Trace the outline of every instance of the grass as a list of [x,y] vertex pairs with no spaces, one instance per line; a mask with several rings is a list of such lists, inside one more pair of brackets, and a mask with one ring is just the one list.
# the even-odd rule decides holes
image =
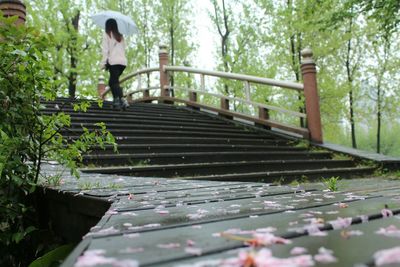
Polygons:
[[310,148],[310,144],[308,140],[300,140],[295,146],[295,147],[302,148]]
[[90,183],[92,182],[83,182],[78,184],[79,189],[84,190],[89,190],[94,188],[98,188],[101,187],[100,182]]
[[334,153],[333,155],[332,153],[332,159],[337,160],[352,160],[354,159],[350,156],[345,154],[338,153]]
[[291,182],[289,185],[292,186],[300,186],[302,184],[309,183],[309,179],[306,175],[302,175],[300,178],[296,179],[295,179],[292,181]]
[[120,189],[123,187],[121,185],[114,183],[110,183],[107,187],[107,188],[112,189]]
[[328,190],[332,192],[335,192],[339,190],[338,183],[340,177],[333,177],[333,176],[325,180],[323,177],[323,182]]
[[385,169],[379,168],[377,168],[374,173],[374,176],[379,177],[381,177],[394,180],[400,180],[400,170],[393,171],[389,171]]
[[59,174],[47,176],[42,176],[43,179],[42,183],[44,186],[57,187],[61,185],[63,180],[62,177],[63,177],[63,173],[59,173]]

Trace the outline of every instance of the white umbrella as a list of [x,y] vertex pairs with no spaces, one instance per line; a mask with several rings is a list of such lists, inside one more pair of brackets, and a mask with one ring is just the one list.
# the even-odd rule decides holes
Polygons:
[[110,19],[115,19],[117,23],[119,32],[125,35],[129,35],[137,33],[138,31],[137,27],[133,20],[129,17],[120,13],[115,11],[107,10],[91,16],[91,18],[94,22],[97,25],[104,29],[105,29],[105,25],[107,20]]

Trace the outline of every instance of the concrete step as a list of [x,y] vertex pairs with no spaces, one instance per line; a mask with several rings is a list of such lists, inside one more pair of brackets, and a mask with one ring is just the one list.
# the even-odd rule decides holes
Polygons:
[[303,159],[330,159],[331,154],[327,152],[288,151],[276,152],[236,152],[195,152],[173,153],[139,153],[135,154],[85,155],[83,157],[83,164],[95,164],[100,166],[123,165],[150,164],[148,165],[159,164],[177,164],[200,163],[251,161],[276,160]]
[[320,160],[316,159],[308,160],[299,160],[281,160],[259,161],[249,162],[245,161],[237,162],[200,163],[189,164],[136,166],[118,167],[107,167],[87,168],[81,169],[83,172],[90,173],[114,174],[135,176],[140,177],[144,176],[151,177],[177,177],[181,176],[218,175],[230,173],[242,173],[265,172],[277,171],[321,169],[339,168],[348,167],[353,167],[354,163],[349,160],[336,160],[326,159]]

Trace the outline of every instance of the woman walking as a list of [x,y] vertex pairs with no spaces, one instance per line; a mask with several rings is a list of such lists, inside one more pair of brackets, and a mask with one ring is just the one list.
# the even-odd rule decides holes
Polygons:
[[109,85],[111,89],[113,97],[113,107],[119,109],[125,109],[130,106],[123,97],[123,91],[119,83],[119,79],[121,75],[126,67],[127,63],[127,59],[125,55],[125,43],[123,35],[119,32],[118,27],[116,20],[112,19],[107,19],[105,26],[105,33],[103,34],[102,49],[102,54],[101,69],[105,69],[109,71]]

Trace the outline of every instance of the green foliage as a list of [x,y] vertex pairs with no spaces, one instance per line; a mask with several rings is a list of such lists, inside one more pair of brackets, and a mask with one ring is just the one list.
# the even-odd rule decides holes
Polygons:
[[338,186],[338,182],[340,178],[341,177],[331,177],[327,179],[323,179],[323,181],[327,189],[332,192],[335,192],[339,190]]
[[41,179],[42,178],[40,182],[43,186],[50,187],[57,187],[61,185],[63,181],[62,177],[63,173],[59,173],[55,175],[41,175]]
[[28,267],[46,267],[59,266],[60,264],[71,252],[75,246],[76,245],[70,244],[66,245],[63,245],[54,249],[32,262]]
[[[77,168],[82,158],[82,153],[89,151],[91,146],[96,144],[102,147],[106,144],[115,144],[114,138],[105,128],[105,124],[98,124],[99,129],[92,132],[85,130],[84,134],[77,140],[73,142],[68,142],[61,135],[62,130],[70,125],[70,117],[62,112],[49,116],[40,115],[41,100],[53,100],[57,94],[54,88],[57,84],[52,78],[51,64],[49,62],[49,47],[54,46],[54,37],[50,35],[44,35],[29,27],[14,27],[13,22],[16,18],[6,19],[0,18],[0,38],[2,43],[0,49],[0,116],[0,250],[4,256],[0,258],[0,266],[25,266],[35,254],[36,246],[34,238],[35,233],[38,229],[38,223],[35,212],[33,194],[38,184],[43,159],[51,159],[59,161],[71,168],[71,172],[77,175]],[[51,184],[60,183],[60,177],[55,177],[47,180]]]
[[400,2],[397,0],[346,0],[345,10],[338,14],[338,18],[344,17],[350,13],[345,11],[353,8],[354,12],[363,12],[368,15],[368,17],[375,20],[379,22],[380,31],[385,32],[395,31],[400,21]]
[[291,186],[297,186],[297,187],[303,184],[308,183],[309,183],[309,179],[306,175],[302,175],[300,178],[296,179],[295,179],[292,181],[290,183]]
[[308,140],[302,140],[298,141],[296,145],[295,146],[295,147],[304,148],[309,148],[310,146],[310,144]]
[[78,184],[79,189],[84,190],[90,190],[96,188],[100,188],[101,186],[100,182],[97,182],[93,183],[89,181],[84,181],[86,182],[82,182]]
[[332,159],[337,160],[351,160],[354,159],[350,156],[346,154],[338,153],[333,153],[332,155]]
[[115,190],[123,188],[122,187],[122,186],[116,183],[109,183],[107,186],[108,189],[115,189]]

